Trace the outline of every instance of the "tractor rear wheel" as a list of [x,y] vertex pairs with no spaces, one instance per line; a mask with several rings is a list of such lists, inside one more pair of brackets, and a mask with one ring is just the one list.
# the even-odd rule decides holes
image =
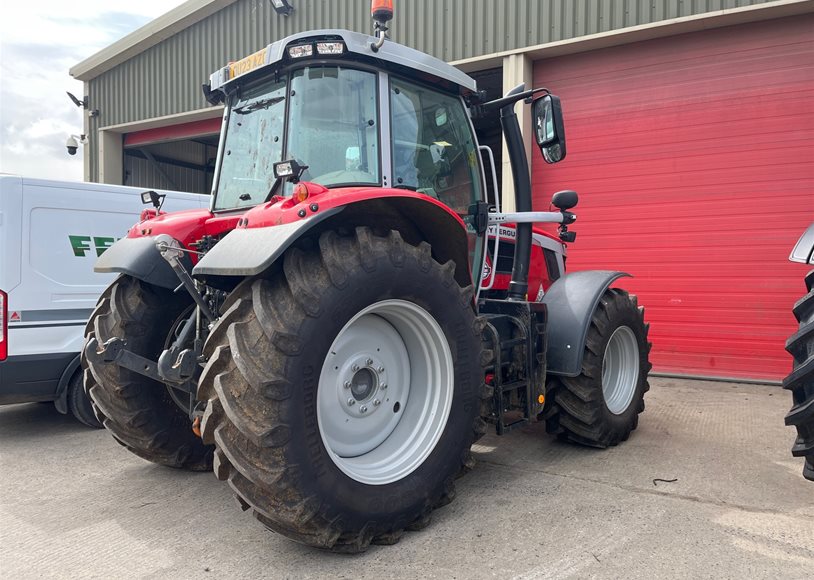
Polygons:
[[214,467],[217,478],[228,481],[241,505],[272,530],[307,545],[343,552],[362,552],[371,543],[395,543],[405,530],[426,526],[432,509],[453,499],[455,477],[471,465],[470,445],[486,426],[480,418],[481,397],[485,396],[480,330],[472,305],[472,286],[463,288],[455,281],[453,261],[443,265],[434,260],[429,244],[408,245],[395,230],[381,237],[362,227],[346,237],[331,231],[286,252],[282,267],[269,278],[243,282],[228,299],[225,312],[211,333],[203,352],[209,359],[199,384],[199,399],[208,401],[202,424],[203,441],[216,444]]
[[785,420],[786,425],[794,425],[797,429],[798,435],[792,448],[792,455],[805,458],[803,473],[805,478],[814,481],[814,269],[808,273],[805,279],[807,294],[794,305],[793,312],[799,323],[799,330],[786,341],[786,350],[794,357],[793,370],[783,381],[783,387],[792,391],[793,405]]
[[647,340],[649,325],[644,322],[644,309],[637,306],[636,298],[619,289],[608,289],[601,298],[592,318],[585,345],[581,374],[575,377],[556,376],[551,379],[548,386],[548,401],[544,412],[548,431],[556,434],[562,439],[594,447],[605,448],[626,440],[638,424],[638,416],[644,409],[644,394],[650,388],[647,379],[651,366],[648,359],[650,344]]
[[[172,467],[206,471],[211,466],[212,448],[205,445],[193,432],[188,414],[175,403],[166,385],[111,363],[96,363],[83,356],[82,363],[88,369],[85,373],[85,388],[90,396],[97,417],[119,443],[138,456],[152,462]],[[112,337],[124,338],[128,350],[151,360],[156,360],[166,345],[169,333],[181,316],[188,311],[191,300],[186,296],[148,284],[123,274],[102,295],[86,327],[86,341],[95,336],[101,346]]]

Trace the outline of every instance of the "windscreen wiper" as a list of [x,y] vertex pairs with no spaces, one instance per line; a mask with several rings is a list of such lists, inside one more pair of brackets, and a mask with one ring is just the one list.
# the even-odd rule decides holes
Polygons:
[[285,100],[285,97],[269,97],[271,98],[262,99],[233,109],[233,112],[237,114],[246,114],[261,109],[266,109],[273,105]]

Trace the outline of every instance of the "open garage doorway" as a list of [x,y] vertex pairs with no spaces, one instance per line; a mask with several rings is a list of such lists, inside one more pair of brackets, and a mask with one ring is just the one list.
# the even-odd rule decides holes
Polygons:
[[164,189],[203,194],[211,193],[221,121],[219,117],[206,120],[129,133],[124,136],[124,173],[123,177],[124,185],[147,188]]
[[[498,185],[502,183],[502,132],[499,115],[491,114],[480,118],[472,119],[475,129],[479,145],[489,147],[492,151],[494,156],[496,172],[496,181]],[[479,91],[485,91],[487,101],[503,97],[503,69],[499,67],[480,71],[467,73],[476,80]],[[492,204],[495,198],[495,194],[489,161],[485,155],[482,156],[486,168],[487,198]]]

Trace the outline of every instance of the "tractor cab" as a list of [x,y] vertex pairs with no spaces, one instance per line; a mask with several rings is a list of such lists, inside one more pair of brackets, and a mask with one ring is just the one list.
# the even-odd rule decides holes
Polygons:
[[[374,52],[369,36],[344,30],[326,30],[291,36],[213,74],[206,92],[210,101],[226,104],[216,179],[213,186],[213,211],[226,211],[258,205],[274,196],[291,197],[297,180],[332,190],[391,188],[429,196],[465,217],[470,206],[482,198],[482,183],[477,146],[465,99],[475,95],[475,81],[448,64],[396,43],[385,43]],[[279,175],[274,165],[291,160],[300,168],[297,175]]]

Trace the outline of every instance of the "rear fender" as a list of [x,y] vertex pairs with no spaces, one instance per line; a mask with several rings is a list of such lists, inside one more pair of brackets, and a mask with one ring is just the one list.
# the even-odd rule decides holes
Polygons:
[[432,246],[434,256],[441,264],[453,259],[456,265],[456,278],[461,285],[466,286],[472,283],[469,260],[467,233],[460,219],[435,204],[413,197],[387,197],[360,201],[328,209],[296,222],[269,227],[239,228],[230,232],[200,260],[193,270],[193,275],[217,286],[211,277],[239,277],[258,276],[267,271],[290,246],[303,237],[319,235],[323,231],[368,226],[378,230],[397,230],[407,242],[415,245],[424,240]]
[[789,257],[789,261],[803,263],[814,264],[814,223],[812,223],[798,240]]
[[586,339],[590,323],[601,297],[613,282],[622,277],[630,277],[627,273],[611,271],[583,271],[567,274],[553,283],[541,301],[547,305],[548,323],[547,373],[574,377],[580,374]]
[[[169,289],[174,289],[180,284],[180,280],[169,264],[161,255],[156,247],[153,237],[130,238],[126,237],[116,242],[97,259],[93,270],[102,273],[120,273],[129,275],[153,285]],[[187,270],[191,269],[191,261],[188,255],[184,254],[181,260]]]

